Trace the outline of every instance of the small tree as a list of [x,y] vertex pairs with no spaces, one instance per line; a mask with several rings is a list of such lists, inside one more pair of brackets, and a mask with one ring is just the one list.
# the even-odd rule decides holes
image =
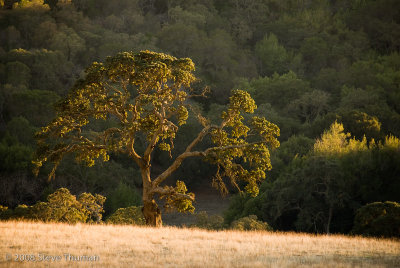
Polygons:
[[[143,184],[143,214],[148,225],[162,226],[161,213],[155,200],[156,196],[166,199],[166,205],[174,208],[181,212],[193,211],[194,194],[188,193],[184,183],[178,180],[175,187],[161,185],[178,168],[184,159],[191,157],[200,157],[209,162],[217,165],[217,172],[212,183],[223,192],[228,192],[222,177],[229,177],[233,185],[237,187],[240,180],[246,182],[245,191],[254,196],[258,194],[258,182],[265,178],[265,171],[271,169],[269,149],[280,145],[276,138],[279,134],[279,128],[264,118],[254,116],[248,120],[250,127],[244,123],[243,113],[253,113],[256,108],[255,102],[246,91],[234,90],[226,110],[222,114],[222,124],[214,125],[200,115],[196,115],[203,128],[193,140],[174,160],[168,168],[152,179],[151,174],[152,154],[156,147],[171,154],[174,145],[173,141],[180,125],[184,125],[188,117],[189,98],[195,95],[190,86],[196,79],[193,74],[194,68],[193,62],[187,58],[180,59],[160,53],[144,51],[138,53],[120,53],[113,57],[108,57],[104,63],[93,63],[86,71],[86,77],[78,81],[63,101],[57,105],[57,117],[37,134],[38,146],[35,173],[46,161],[54,163],[49,179],[54,178],[56,168],[66,153],[75,153],[77,161],[84,161],[90,166],[94,165],[97,157],[107,161],[110,153],[127,153],[140,168]],[[88,128],[89,121],[108,120],[110,126],[101,130]],[[195,148],[208,134],[214,146],[204,150]]]

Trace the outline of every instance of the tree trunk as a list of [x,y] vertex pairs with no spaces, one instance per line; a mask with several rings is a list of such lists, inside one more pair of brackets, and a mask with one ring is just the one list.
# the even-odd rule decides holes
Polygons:
[[141,166],[141,172],[143,183],[143,193],[142,197],[143,201],[143,205],[142,212],[148,226],[161,227],[162,223],[161,212],[151,193],[152,188],[152,184],[150,176],[150,165],[146,164]]
[[333,207],[331,206],[330,205],[328,219],[326,230],[326,234],[328,234],[329,236],[330,232],[330,226],[332,218],[333,211]]
[[146,221],[146,225],[157,227],[162,227],[162,221],[161,212],[156,203],[155,200],[143,200],[143,206],[142,210],[144,217]]

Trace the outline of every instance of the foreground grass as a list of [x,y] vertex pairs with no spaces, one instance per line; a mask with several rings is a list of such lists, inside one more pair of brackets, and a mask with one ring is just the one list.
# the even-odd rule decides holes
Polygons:
[[[41,223],[9,221],[0,223],[0,266],[15,267],[70,266],[117,267],[254,267],[365,267],[371,266],[378,267],[400,267],[400,240],[337,236],[315,236],[306,234],[232,231],[212,232],[201,230],[166,227],[158,229],[132,226],[92,225],[82,224],[72,225],[57,223],[48,224]],[[29,260],[22,261],[24,254],[33,256],[24,258]],[[20,260],[15,260],[16,254],[20,254]]]

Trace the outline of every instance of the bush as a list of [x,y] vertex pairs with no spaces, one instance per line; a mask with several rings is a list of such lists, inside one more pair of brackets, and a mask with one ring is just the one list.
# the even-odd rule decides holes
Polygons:
[[32,219],[32,207],[30,206],[24,205],[26,204],[20,204],[22,205],[18,205],[13,211],[11,215],[10,213],[11,218],[16,219]]
[[103,207],[104,203],[106,199],[104,196],[97,194],[93,195],[89,193],[83,193],[79,196],[78,201],[82,206],[86,215],[88,218],[89,222],[100,222],[102,218],[102,213],[104,212]]
[[120,208],[111,215],[106,221],[106,223],[115,224],[126,224],[141,225],[145,225],[145,219],[142,213],[141,207],[132,206],[130,207],[124,208]]
[[5,219],[7,219],[11,217],[12,212],[9,208],[8,210],[8,207],[0,205],[0,220]]
[[368,204],[364,206],[357,210],[354,222],[352,233],[357,234],[368,236],[389,237],[400,237],[400,204],[395,202],[386,201],[385,203],[380,202],[376,202]]
[[35,218],[35,214],[36,210],[33,209],[33,206],[28,206],[24,204],[20,204],[22,205],[18,205],[14,210],[10,209],[4,210],[3,214],[2,212],[1,215],[1,219],[6,219],[4,220],[11,219],[15,219],[20,220],[24,219],[29,220],[34,220]]
[[46,221],[67,222],[69,223],[86,222],[88,216],[86,212],[81,203],[79,203],[74,195],[70,194],[69,190],[65,188],[60,188],[53,193],[48,196],[47,208],[44,204],[42,208],[44,213],[50,217],[46,218],[40,219]]
[[231,227],[231,229],[245,231],[249,230],[256,231],[273,231],[272,227],[269,226],[268,223],[257,220],[257,216],[253,215],[249,215],[248,217],[244,217],[232,222]]
[[0,215],[1,215],[7,211],[8,211],[8,207],[6,206],[0,205]]
[[83,222],[98,222],[101,220],[103,209],[103,205],[105,201],[105,197],[97,194],[94,196],[89,193],[82,193],[77,201],[75,196],[70,193],[68,189],[64,188],[60,188],[47,197],[48,202],[39,202],[32,206],[22,205],[18,205],[14,210],[10,212],[4,207],[0,208],[0,219],[28,219],[48,222],[48,221],[72,223]]
[[32,219],[34,220],[47,221],[51,221],[52,215],[52,211],[47,202],[39,202],[37,203],[31,207],[31,211]]
[[224,229],[224,218],[218,215],[213,215],[209,216],[206,211],[202,211],[196,214],[195,224],[192,225],[192,227],[196,227],[211,230],[219,230]]
[[120,182],[115,190],[111,192],[111,194],[107,197],[107,201],[105,205],[107,212],[107,213],[111,213],[115,212],[118,208],[125,208],[131,206],[136,206],[140,205],[141,201],[141,197],[136,190],[132,188],[128,185],[122,182]]

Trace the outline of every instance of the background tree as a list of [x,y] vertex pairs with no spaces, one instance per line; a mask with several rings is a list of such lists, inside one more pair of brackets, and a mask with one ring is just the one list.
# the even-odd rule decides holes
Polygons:
[[[77,161],[84,161],[91,167],[100,156],[106,162],[111,153],[127,153],[138,166],[141,172],[143,187],[143,212],[147,225],[162,226],[161,213],[155,200],[156,195],[165,200],[165,206],[182,212],[193,211],[194,194],[188,193],[185,184],[177,179],[175,187],[161,185],[172,173],[178,169],[184,159],[191,157],[200,157],[209,162],[217,165],[217,171],[212,184],[223,193],[228,193],[223,177],[229,177],[232,184],[239,189],[239,181],[245,181],[245,191],[255,197],[258,193],[258,182],[265,178],[265,170],[271,169],[269,148],[279,147],[279,143],[276,138],[279,134],[279,128],[264,118],[255,116],[248,120],[251,128],[245,125],[242,113],[253,113],[256,108],[255,102],[246,91],[233,90],[227,110],[221,114],[222,122],[218,125],[213,125],[201,115],[197,115],[203,128],[193,140],[172,162],[169,167],[159,174],[151,174],[151,164],[156,147],[171,154],[174,145],[173,141],[181,125],[185,124],[188,117],[189,97],[196,95],[190,87],[195,80],[193,62],[187,58],[178,59],[164,54],[146,51],[138,53],[120,53],[113,57],[108,57],[104,63],[93,63],[86,71],[86,77],[78,81],[65,99],[58,105],[56,118],[37,134],[38,142],[36,173],[46,160],[55,164],[48,178],[54,178],[56,169],[65,154],[74,152]],[[87,131],[89,123],[101,120],[115,122],[112,126],[104,129]],[[196,145],[207,136],[211,138],[212,146],[204,150],[195,150]],[[144,137],[142,145],[138,146],[139,137]]]
[[[285,74],[281,75],[276,73],[269,77],[264,77],[252,80],[250,84],[255,90],[255,99],[260,103],[270,103],[275,108],[282,109],[289,103],[294,100],[298,98],[303,94],[312,91],[308,83],[297,76],[294,72],[291,71]],[[282,96],[286,96],[283,99]]]
[[[273,159],[275,178],[265,181],[260,188],[260,194],[256,198],[244,197],[236,197],[226,215],[226,222],[229,223],[238,218],[253,214],[272,225],[275,229],[304,231],[317,233],[330,232],[348,233],[352,229],[357,209],[371,202],[391,200],[398,202],[399,183],[398,176],[399,172],[400,142],[396,137],[388,137],[377,145],[373,142],[367,143],[367,139],[357,140],[345,132],[342,124],[334,123],[313,146],[303,146],[308,143],[305,137],[295,139],[292,137],[279,148]],[[298,156],[286,151],[289,145],[291,149],[297,148]],[[303,148],[296,145],[300,141]],[[279,160],[285,164],[283,168]]]
[[10,62],[6,64],[6,73],[7,79],[6,83],[8,83],[15,86],[28,86],[30,81],[29,81],[31,77],[30,68],[24,64],[20,62]]
[[274,34],[270,34],[256,44],[255,49],[256,56],[260,58],[261,62],[261,74],[270,76],[275,72],[282,74],[288,71],[287,67],[288,63],[288,56],[286,51],[284,47],[280,45],[277,38]]
[[299,117],[302,122],[306,122],[308,123],[313,121],[319,116],[324,115],[328,111],[329,107],[328,102],[330,97],[328,93],[317,90],[311,91],[313,92],[306,93],[299,98],[293,101],[289,104],[287,108],[289,112],[298,117]]

